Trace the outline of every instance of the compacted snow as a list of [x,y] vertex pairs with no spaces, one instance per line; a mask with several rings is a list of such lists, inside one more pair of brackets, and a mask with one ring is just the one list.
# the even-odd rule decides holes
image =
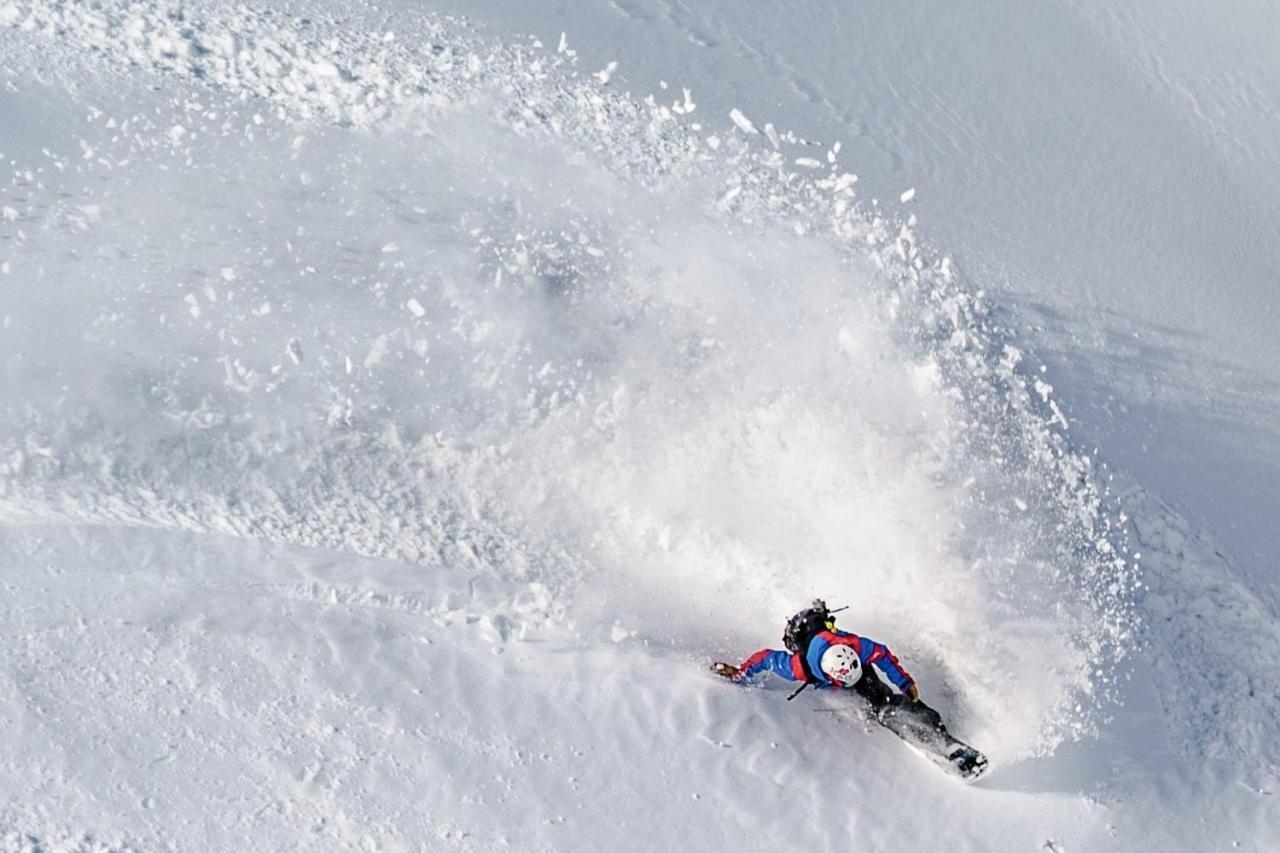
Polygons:
[[[1203,456],[1181,467],[1134,450],[1141,437],[1113,385],[1134,369],[1158,384],[1168,363],[1154,350],[1094,347],[1113,308],[1051,258],[1066,251],[1107,268],[1124,260],[1084,229],[1022,253],[1017,235],[991,241],[963,212],[964,188],[997,162],[1036,171],[1060,196],[1030,190],[1011,213],[1061,207],[1082,192],[1035,140],[954,171],[918,121],[936,108],[923,81],[857,95],[883,114],[820,93],[814,58],[839,52],[847,29],[789,18],[766,54],[752,47],[769,19],[638,3],[555,9],[533,23],[523,6],[389,6],[0,2],[0,394],[0,581],[4,589],[0,683],[0,840],[13,850],[186,849],[848,849],[1263,849],[1280,828],[1275,675],[1280,646],[1262,525],[1221,528]],[[703,667],[777,643],[784,617],[816,594],[849,607],[840,624],[890,644],[958,734],[989,752],[993,772],[968,788],[942,775],[837,696],[730,687]],[[1133,20],[1063,6],[1079,30],[1040,37],[1138,57],[1157,55]],[[958,123],[989,114],[995,140],[1040,115],[1031,88],[949,103]],[[1210,296],[1219,268],[1169,289],[1220,307],[1223,371],[1268,351],[1228,337],[1242,301]],[[1265,118],[1221,145],[1223,170],[1267,162]],[[951,51],[1010,86],[976,15]],[[1208,98],[1222,82],[1191,61],[1158,68],[1167,85]],[[1241,483],[1264,514],[1273,455],[1265,444]],[[903,22],[922,42],[945,39],[951,18],[912,8]],[[1162,149],[1208,197],[1221,187],[1173,142]],[[1195,409],[1159,416],[1190,443],[1207,422]],[[1236,112],[1201,112],[1223,128],[1267,94],[1245,88]],[[1233,442],[1272,427],[1243,415],[1221,430]],[[1140,222],[1166,242],[1181,240],[1159,208]],[[724,44],[736,78],[698,66]],[[1159,301],[1145,277],[1130,276],[1126,293]],[[666,46],[618,38],[619,20]],[[1012,280],[1034,265],[1048,286]],[[1238,70],[1261,86],[1272,68]]]

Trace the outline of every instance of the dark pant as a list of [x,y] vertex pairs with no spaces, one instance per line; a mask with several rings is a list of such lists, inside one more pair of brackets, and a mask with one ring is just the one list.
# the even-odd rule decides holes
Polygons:
[[913,702],[906,696],[896,693],[868,667],[853,689],[868,702],[877,721],[901,737],[924,743],[935,743],[949,736],[938,712],[922,702]]

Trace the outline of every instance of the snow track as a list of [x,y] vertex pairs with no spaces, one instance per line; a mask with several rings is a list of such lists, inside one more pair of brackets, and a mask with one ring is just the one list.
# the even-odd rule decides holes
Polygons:
[[[18,146],[0,220],[0,361],[7,404],[0,414],[0,521],[11,527],[6,580],[21,602],[57,601],[84,615],[95,596],[140,583],[144,625],[177,625],[168,642],[110,630],[126,609],[103,604],[89,639],[117,656],[90,675],[170,667],[188,673],[193,722],[161,727],[170,739],[213,734],[204,752],[181,751],[168,814],[119,842],[188,847],[170,822],[203,794],[180,779],[191,762],[258,767],[247,789],[219,791],[198,822],[241,815],[212,846],[282,846],[307,826],[341,846],[405,844],[426,836],[467,849],[503,843],[483,806],[514,808],[525,849],[558,849],[556,802],[595,808],[593,774],[635,766],[620,782],[642,796],[610,825],[579,823],[575,840],[617,846],[666,803],[674,845],[702,819],[676,805],[686,788],[657,792],[643,743],[652,719],[673,755],[711,744],[694,777],[742,780],[723,746],[749,728],[781,733],[786,709],[727,710],[739,698],[682,671],[685,661],[750,652],[797,602],[816,594],[851,605],[849,624],[893,645],[962,732],[1006,763],[1099,733],[1127,691],[1131,651],[1145,643],[1158,699],[1174,710],[1178,750],[1255,755],[1275,726],[1251,707],[1190,704],[1169,641],[1198,643],[1210,678],[1226,655],[1219,632],[1275,619],[1218,574],[1204,547],[1186,569],[1187,527],[1143,498],[1126,502],[1152,579],[1144,582],[1106,468],[1068,443],[1064,413],[1001,314],[946,260],[923,249],[911,226],[862,203],[839,157],[741,117],[735,124],[616,93],[562,51],[488,43],[457,22],[401,16],[392,32],[373,8],[338,17],[325,5],[292,4],[287,15],[224,4],[0,4],[1,106],[21,115],[40,96],[54,129],[0,135],[0,148]],[[133,804],[94,803],[71,768],[78,751],[36,718],[75,697],[72,684],[46,675],[78,659],[70,629],[35,604],[15,604],[7,621],[25,642],[9,692],[29,735],[58,743],[63,766],[42,776],[46,795],[69,810],[59,838],[155,799],[132,790]],[[553,783],[525,759],[540,736],[577,758],[573,708],[625,747]],[[796,780],[796,761],[823,761],[791,741],[787,758],[753,747],[739,810],[771,809],[779,788],[821,792]],[[168,682],[159,676],[122,689],[143,698],[119,717],[153,726]],[[293,656],[305,663],[300,693],[255,704],[284,673],[274,662]],[[23,832],[47,819],[36,797],[0,813]],[[439,667],[448,704],[415,707],[416,688]],[[1181,603],[1209,591],[1218,599],[1211,625],[1185,619]],[[106,709],[78,730],[125,749]],[[1280,640],[1271,629],[1249,671],[1274,663]],[[1249,675],[1212,684],[1277,699]],[[42,584],[29,573],[40,563],[82,573]],[[319,742],[286,744],[299,713]],[[231,742],[256,729],[281,740],[240,749]],[[472,695],[529,705],[506,717]],[[11,766],[38,766],[30,746],[3,756]],[[1058,812],[1089,822],[1090,804],[1073,800]],[[413,802],[451,803],[442,815],[415,815]],[[486,781],[482,774],[504,764],[528,770]],[[249,671],[242,679],[216,670],[222,658]],[[1031,814],[1017,837],[1039,843]],[[1266,787],[1271,753],[1251,778]],[[120,700],[104,687],[91,705]],[[513,794],[512,778],[541,794]]]

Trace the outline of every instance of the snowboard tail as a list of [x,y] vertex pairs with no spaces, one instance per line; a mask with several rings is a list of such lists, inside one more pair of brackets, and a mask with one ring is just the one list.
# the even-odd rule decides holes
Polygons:
[[974,782],[985,773],[989,765],[987,757],[975,748],[951,735],[943,724],[938,713],[922,702],[894,702],[873,713],[877,722],[897,735],[915,751],[945,771],[967,782]]

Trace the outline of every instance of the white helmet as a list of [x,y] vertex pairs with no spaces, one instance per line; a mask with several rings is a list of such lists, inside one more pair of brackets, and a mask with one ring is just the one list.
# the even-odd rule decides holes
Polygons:
[[851,687],[860,679],[862,670],[859,656],[850,646],[843,644],[832,644],[823,654],[820,661],[820,668],[827,677],[847,687]]

